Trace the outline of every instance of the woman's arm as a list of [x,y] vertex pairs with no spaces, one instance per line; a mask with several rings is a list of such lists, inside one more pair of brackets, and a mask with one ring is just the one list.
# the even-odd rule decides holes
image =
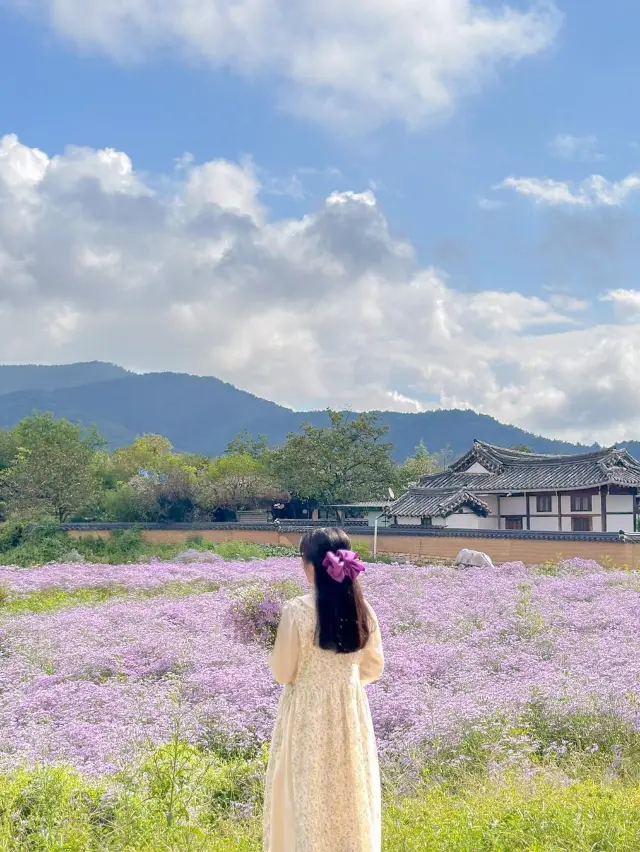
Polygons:
[[274,647],[269,658],[269,665],[274,678],[279,683],[284,685],[294,682],[297,671],[300,646],[298,631],[293,614],[292,607],[289,603],[284,605]]
[[369,606],[369,612],[373,629],[366,646],[363,650],[360,665],[360,678],[362,683],[366,685],[371,683],[379,679],[383,673],[384,669],[384,658],[381,633],[378,621],[373,611]]

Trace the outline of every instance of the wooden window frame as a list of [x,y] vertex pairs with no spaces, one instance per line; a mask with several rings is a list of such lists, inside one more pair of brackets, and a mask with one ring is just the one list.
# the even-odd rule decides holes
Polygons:
[[[578,493],[571,493],[571,512],[593,512],[593,494]],[[583,505],[586,501],[586,507]]]
[[[572,532],[593,532],[592,516],[572,516],[571,520],[571,524]],[[586,528],[579,528],[582,524],[586,525]]]
[[[519,531],[524,529],[524,518],[520,516],[505,516],[505,531]],[[509,526],[510,523],[518,523],[519,521],[519,526]]]
[[[552,514],[553,510],[553,496],[550,494],[540,494],[536,496],[536,512],[539,514]],[[548,506],[548,508],[543,508],[543,506]]]

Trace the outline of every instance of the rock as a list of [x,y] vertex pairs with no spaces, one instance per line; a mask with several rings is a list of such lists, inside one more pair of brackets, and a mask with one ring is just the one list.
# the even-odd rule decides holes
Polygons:
[[175,561],[186,563],[212,563],[220,558],[214,551],[201,551],[191,548],[176,557]]
[[493,568],[494,566],[492,560],[487,554],[477,551],[466,549],[462,549],[455,560],[454,565],[461,567],[480,567]]
[[84,559],[83,555],[76,550],[72,550],[67,553],[61,561],[64,563],[84,563],[85,559]]

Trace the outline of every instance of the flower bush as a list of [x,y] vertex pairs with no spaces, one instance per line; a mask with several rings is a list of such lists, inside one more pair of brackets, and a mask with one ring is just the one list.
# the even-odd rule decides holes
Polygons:
[[[177,693],[185,736],[191,742],[231,753],[256,754],[269,739],[280,691],[269,675],[266,658],[283,600],[302,591],[299,559],[282,557],[262,560],[201,563],[162,563],[97,566],[73,563],[29,569],[0,569],[0,748],[0,766],[68,763],[92,776],[113,773],[169,740]],[[502,743],[535,708],[536,728],[527,723],[531,743],[579,742],[575,720],[596,720],[586,737],[610,756],[601,719],[613,719],[616,732],[640,727],[640,655],[636,654],[640,625],[640,577],[630,572],[605,571],[596,566],[574,561],[559,564],[557,573],[541,572],[513,562],[491,571],[472,569],[461,571],[441,566],[370,565],[361,582],[379,617],[385,641],[386,671],[381,681],[368,690],[385,773],[454,751],[474,737]],[[41,594],[57,596],[54,610],[15,613],[15,604]],[[102,598],[103,589],[117,588],[118,598]],[[83,597],[88,589],[95,589],[95,597]]]

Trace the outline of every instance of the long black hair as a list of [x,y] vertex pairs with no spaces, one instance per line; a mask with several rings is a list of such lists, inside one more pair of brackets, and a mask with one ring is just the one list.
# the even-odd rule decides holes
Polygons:
[[342,654],[352,653],[364,648],[372,631],[367,609],[359,582],[347,577],[340,583],[332,579],[323,565],[327,553],[351,549],[350,539],[344,531],[334,528],[318,528],[304,535],[300,544],[300,552],[303,559],[314,566],[317,618],[316,643],[320,648]]

